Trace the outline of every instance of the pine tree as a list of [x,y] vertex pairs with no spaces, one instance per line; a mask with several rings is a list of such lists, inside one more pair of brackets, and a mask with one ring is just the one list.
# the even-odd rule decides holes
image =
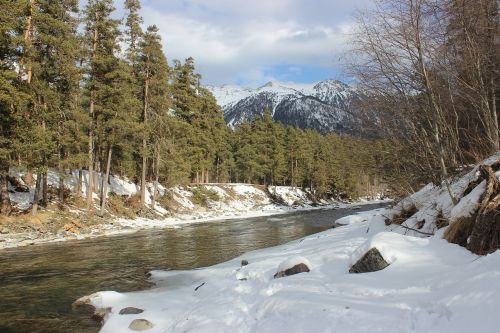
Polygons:
[[143,33],[141,26],[143,20],[139,13],[141,6],[140,0],[125,0],[125,8],[128,12],[125,23],[127,28],[125,32],[125,41],[128,45],[127,54],[127,58],[131,63],[134,68],[134,72],[137,72],[137,65],[139,61],[140,54],[140,43]]
[[[166,58],[162,50],[161,40],[156,26],[149,26],[141,42],[138,61],[139,76],[143,90],[143,110],[142,119],[143,123],[142,158],[141,183],[141,207],[145,207],[146,177],[148,165],[147,160],[152,157],[153,162],[153,172],[155,175],[155,182],[154,197],[156,194],[156,187],[158,182],[161,158],[162,142],[165,138],[165,131],[169,132],[168,123],[168,112],[170,105],[170,100],[168,94],[169,68]],[[154,200],[152,207],[154,209]],[[151,131],[154,127],[155,131]]]
[[195,73],[194,59],[190,57],[185,60],[184,64],[178,61],[174,61],[174,77],[172,91],[174,98],[174,107],[176,115],[186,122],[191,123],[192,119],[196,112],[195,110],[199,109],[199,100],[197,94],[197,90],[199,86],[199,75]]
[[[113,119],[114,111],[113,105],[107,104],[112,100],[109,96],[110,91],[114,91],[113,80],[122,81],[117,73],[123,69],[123,65],[115,55],[119,50],[119,42],[120,33],[118,29],[119,21],[110,17],[114,9],[112,0],[89,0],[85,12],[85,22],[87,38],[87,47],[90,58],[87,65],[87,83],[89,119],[88,134],[88,170],[87,193],[87,208],[91,212],[93,204],[94,180],[94,168],[96,154],[101,148],[106,151],[107,162],[111,162],[112,146],[112,141],[104,142],[108,147],[96,147],[95,136],[96,130],[100,128],[101,134],[108,135],[107,128],[113,127],[102,123]],[[106,172],[111,164],[107,163]],[[100,200],[102,206],[105,200]],[[105,199],[105,193],[101,199]]]
[[19,123],[19,119],[16,111],[23,108],[23,103],[28,98],[19,90],[19,81],[17,77],[16,68],[15,64],[18,59],[17,50],[20,42],[15,38],[23,22],[23,2],[15,1],[3,1],[0,13],[0,214],[6,215],[10,213],[12,209],[8,191],[8,181],[7,177],[11,160],[11,156],[14,151],[14,137],[15,129]]

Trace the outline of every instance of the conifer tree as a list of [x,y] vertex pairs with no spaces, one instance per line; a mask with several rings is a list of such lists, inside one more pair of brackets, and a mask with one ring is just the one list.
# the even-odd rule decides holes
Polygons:
[[[87,47],[89,55],[89,60],[87,66],[87,83],[89,120],[88,131],[88,170],[87,193],[87,208],[91,212],[93,204],[94,178],[94,164],[96,163],[95,154],[98,150],[96,149],[95,134],[96,128],[101,125],[97,122],[109,120],[108,115],[113,114],[113,110],[105,103],[109,100],[105,99],[111,88],[109,81],[113,79],[113,72],[119,71],[120,63],[115,55],[119,49],[118,40],[120,33],[118,29],[119,21],[111,18],[111,14],[114,10],[113,4],[113,0],[89,0],[85,12],[85,23],[87,39]],[[112,151],[109,145],[106,148],[108,161]],[[106,116],[101,118],[101,114]],[[106,128],[106,126],[101,126],[101,128]]]
[[77,21],[74,17],[78,10],[78,0],[66,0],[55,3],[45,0],[35,2],[30,2],[26,27],[29,31],[24,34],[24,49],[20,63],[27,62],[26,86],[32,102],[29,107],[27,113],[28,117],[24,119],[24,127],[30,129],[30,136],[23,137],[21,141],[21,152],[25,147],[24,154],[29,156],[28,168],[36,170],[38,175],[33,204],[33,214],[37,212],[39,195],[42,190],[42,202],[45,207],[48,202],[48,190],[47,173],[50,165],[58,164],[60,168],[61,185],[60,198],[64,199],[62,195],[64,189],[63,185],[62,162],[67,152],[63,149],[69,142],[63,142],[68,115],[76,105],[74,101],[79,92],[78,71],[76,64],[79,54],[79,50],[77,38]]
[[8,191],[8,175],[11,158],[14,148],[14,137],[15,129],[19,122],[16,111],[20,109],[27,97],[20,90],[15,65],[18,59],[17,51],[19,42],[15,37],[17,32],[22,25],[23,14],[23,2],[17,1],[3,1],[0,13],[0,214],[8,215],[12,209]]
[[[153,157],[153,166],[155,177],[155,188],[153,191],[156,195],[156,185],[159,177],[159,173],[161,156],[161,143],[164,139],[164,130],[168,131],[168,112],[170,104],[168,93],[169,67],[165,56],[162,50],[161,40],[156,26],[150,26],[145,34],[143,39],[140,44],[138,63],[139,75],[143,91],[142,97],[143,103],[143,112],[142,116],[143,126],[142,154],[141,185],[141,207],[145,206],[147,163],[148,157]],[[155,123],[157,125],[156,132],[151,131]],[[155,154],[150,154],[152,150]],[[154,209],[154,201],[152,206]]]

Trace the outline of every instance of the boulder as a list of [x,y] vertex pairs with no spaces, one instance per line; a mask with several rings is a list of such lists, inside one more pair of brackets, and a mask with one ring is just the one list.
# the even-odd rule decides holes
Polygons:
[[242,260],[241,262],[241,266],[246,266],[250,263],[246,260]]
[[349,273],[365,273],[378,271],[385,268],[390,265],[383,257],[377,248],[373,247],[367,252],[349,269]]
[[[307,264],[303,262],[296,263],[291,265],[287,264],[288,263],[293,261],[285,261],[285,262],[281,264],[279,270],[274,276],[275,279],[297,274],[305,272],[309,272],[310,270]],[[307,262],[307,259],[303,261]]]
[[133,307],[128,307],[121,309],[119,312],[120,315],[124,315],[139,314],[145,311],[142,309],[137,308]]
[[129,326],[129,329],[136,331],[143,331],[148,330],[154,327],[154,324],[149,321],[145,319],[134,319]]

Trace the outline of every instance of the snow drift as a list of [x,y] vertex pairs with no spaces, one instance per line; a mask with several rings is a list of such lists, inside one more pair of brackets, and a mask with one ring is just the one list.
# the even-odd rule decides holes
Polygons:
[[[277,247],[255,251],[221,264],[202,269],[186,271],[154,271],[150,273],[157,286],[152,290],[130,293],[98,292],[79,301],[101,309],[109,309],[102,332],[127,332],[132,320],[142,319],[152,324],[148,332],[309,332],[432,332],[451,333],[476,331],[492,332],[497,330],[497,313],[500,306],[500,250],[485,256],[478,256],[458,245],[451,244],[442,237],[460,218],[474,216],[483,204],[484,195],[496,180],[484,179],[480,168],[495,169],[499,158],[497,154],[452,182],[452,190],[458,201],[455,205],[445,189],[430,185],[396,205],[393,209],[382,209],[362,213],[336,221],[339,227]],[[389,265],[381,270],[369,273],[349,274],[350,267],[372,248],[376,248]],[[307,273],[274,279],[273,274],[287,267],[304,261],[311,270]],[[119,315],[119,310],[131,306],[143,309],[143,313],[127,316]],[[387,225],[387,221],[400,219],[406,216],[399,225]],[[446,220],[449,225],[441,224],[441,219]]]

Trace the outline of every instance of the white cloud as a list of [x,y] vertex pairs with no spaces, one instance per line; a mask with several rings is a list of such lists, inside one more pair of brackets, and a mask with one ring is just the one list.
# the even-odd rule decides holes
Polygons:
[[184,59],[190,56],[194,58],[205,82],[211,84],[232,83],[238,81],[261,83],[271,78],[268,70],[277,64],[289,64],[294,66],[296,72],[302,66],[335,66],[337,57],[345,48],[346,34],[351,22],[350,17],[355,8],[364,6],[372,0],[357,0],[343,1],[321,0],[312,1],[298,0],[254,0],[250,1],[234,0],[144,0],[142,14],[146,25],[155,24],[160,28],[168,59]]

